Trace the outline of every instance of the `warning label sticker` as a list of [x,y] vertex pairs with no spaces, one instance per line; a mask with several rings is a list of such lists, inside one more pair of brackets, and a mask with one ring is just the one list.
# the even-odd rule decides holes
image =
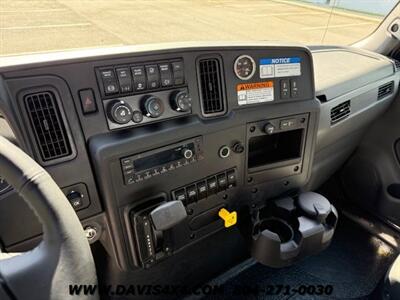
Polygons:
[[260,60],[260,78],[288,77],[291,76],[301,76],[301,57],[283,57],[281,58],[265,58]]
[[243,105],[259,103],[273,101],[274,99],[274,92],[273,81],[266,81],[266,82],[239,84],[237,86],[237,90],[238,104]]

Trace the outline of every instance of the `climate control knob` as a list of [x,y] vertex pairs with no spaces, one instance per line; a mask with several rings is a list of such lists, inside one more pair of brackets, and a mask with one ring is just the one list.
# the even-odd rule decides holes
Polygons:
[[162,115],[164,111],[164,105],[162,101],[158,98],[154,96],[150,96],[145,99],[143,104],[144,114],[148,117],[152,118],[156,118]]
[[131,120],[132,116],[132,110],[129,104],[125,103],[126,102],[119,100],[119,102],[118,100],[111,102],[108,106],[108,114],[110,119],[115,123],[121,124],[125,124],[129,122]]
[[175,110],[179,112],[185,112],[190,111],[191,107],[191,98],[187,92],[185,91],[176,91],[178,92],[174,92],[171,96],[171,107]]

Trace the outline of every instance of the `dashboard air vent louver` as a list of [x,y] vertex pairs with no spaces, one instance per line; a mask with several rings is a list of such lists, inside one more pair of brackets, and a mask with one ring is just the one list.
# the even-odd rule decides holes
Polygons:
[[41,157],[44,162],[65,157],[71,155],[72,151],[66,128],[64,123],[56,97],[52,92],[45,91],[27,95],[24,97],[24,101],[32,129]]
[[197,68],[199,82],[200,96],[203,116],[210,117],[222,115],[226,112],[225,98],[222,75],[221,64],[221,60],[215,57],[210,58],[204,58],[199,60]]
[[392,82],[389,82],[380,86],[378,90],[378,94],[377,99],[379,100],[393,93],[394,87],[394,81],[390,81]]
[[351,104],[350,100],[348,100],[336,106],[331,109],[331,125],[335,124],[349,116],[351,111]]

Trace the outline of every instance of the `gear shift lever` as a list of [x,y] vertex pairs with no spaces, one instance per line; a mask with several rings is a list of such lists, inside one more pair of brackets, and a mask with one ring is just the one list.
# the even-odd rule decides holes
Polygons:
[[157,207],[150,212],[150,217],[152,221],[154,228],[158,231],[164,231],[171,228],[182,221],[187,217],[187,213],[185,208],[182,202],[177,200],[173,200],[175,201],[170,201],[163,204]]

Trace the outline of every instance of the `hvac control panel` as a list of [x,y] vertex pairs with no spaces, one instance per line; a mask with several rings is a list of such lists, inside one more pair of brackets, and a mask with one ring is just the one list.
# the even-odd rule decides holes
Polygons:
[[131,65],[126,65],[103,67],[96,69],[96,73],[99,85],[100,92],[103,99],[103,103],[107,116],[108,125],[110,130],[133,126],[137,126],[153,122],[177,117],[191,113],[191,98],[188,89],[185,85],[184,62],[180,59],[176,60],[172,60]]

